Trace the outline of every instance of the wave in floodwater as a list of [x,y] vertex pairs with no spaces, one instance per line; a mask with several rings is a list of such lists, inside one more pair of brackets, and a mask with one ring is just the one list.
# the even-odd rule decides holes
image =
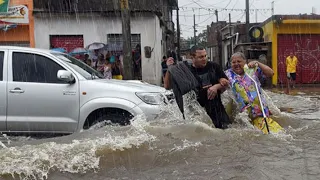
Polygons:
[[[246,113],[234,113],[234,122],[229,129],[225,130],[216,129],[202,107],[196,102],[192,93],[185,96],[186,119],[183,118],[176,104],[171,104],[163,108],[163,112],[158,119],[148,122],[142,115],[134,118],[131,126],[124,127],[116,126],[109,126],[98,129],[92,129],[67,136],[45,139],[35,139],[28,137],[9,137],[2,135],[0,146],[0,179],[218,179],[268,179],[280,179],[280,177],[296,179],[307,177],[316,178],[320,172],[310,167],[318,160],[318,133],[320,129],[319,120],[319,100],[302,95],[294,96],[274,93],[267,91],[264,96],[268,99],[268,104],[278,122],[285,127],[285,132],[277,134],[263,135],[251,125]],[[223,95],[224,105],[232,98],[228,92]]]

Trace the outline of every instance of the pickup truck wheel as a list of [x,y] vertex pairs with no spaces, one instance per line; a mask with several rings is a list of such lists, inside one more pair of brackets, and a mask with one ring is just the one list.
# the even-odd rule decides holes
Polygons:
[[99,109],[90,114],[86,121],[86,122],[84,125],[84,129],[88,129],[94,126],[98,126],[94,128],[99,128],[108,125],[119,125],[123,126],[130,125],[130,121],[134,116],[130,113],[126,111],[118,109]]

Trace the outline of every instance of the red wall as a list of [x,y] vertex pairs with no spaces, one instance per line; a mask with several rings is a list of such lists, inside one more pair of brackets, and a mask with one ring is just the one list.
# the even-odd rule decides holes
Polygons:
[[79,47],[82,48],[84,47],[84,43],[83,36],[81,35],[51,35],[50,38],[50,44],[55,48],[64,48],[69,52],[74,49]]
[[295,54],[298,59],[297,74],[297,83],[309,84],[314,83],[320,83],[320,34],[315,34],[317,35],[312,34],[296,35],[289,34],[287,35],[278,35],[278,83],[286,83],[286,69],[285,62],[286,58],[290,53],[291,51]]

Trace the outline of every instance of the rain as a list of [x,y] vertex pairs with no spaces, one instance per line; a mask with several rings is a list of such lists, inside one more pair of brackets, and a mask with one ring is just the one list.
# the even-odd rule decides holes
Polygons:
[[320,147],[320,34],[320,2],[313,0],[302,2],[293,0],[121,0],[0,0],[0,180],[79,180],[98,179],[118,180],[130,179],[134,180],[199,179],[291,179],[304,180],[320,179],[319,151]]

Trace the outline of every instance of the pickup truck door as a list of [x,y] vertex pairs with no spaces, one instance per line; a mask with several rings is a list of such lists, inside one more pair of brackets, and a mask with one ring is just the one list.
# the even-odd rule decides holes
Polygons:
[[6,59],[8,52],[7,54],[7,50],[4,50],[0,49],[0,131],[6,131],[7,107],[7,67],[7,63]]
[[79,114],[79,84],[78,80],[73,84],[69,84],[62,81],[57,78],[57,72],[60,70],[66,70],[60,62],[40,53],[16,51],[9,51],[8,94],[7,128],[9,131],[28,132],[38,132],[69,133],[73,132],[77,129]]

